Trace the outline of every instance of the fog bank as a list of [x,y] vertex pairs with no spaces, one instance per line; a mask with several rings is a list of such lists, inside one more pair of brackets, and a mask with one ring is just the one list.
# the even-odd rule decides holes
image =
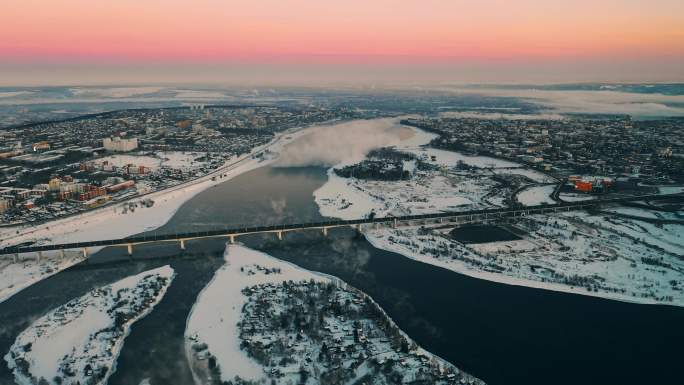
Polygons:
[[375,148],[395,145],[399,143],[403,136],[410,132],[408,128],[402,127],[396,118],[386,118],[382,119],[361,120],[320,127],[287,146],[283,150],[276,166],[281,167],[293,167],[314,166],[331,167],[343,163],[347,164],[361,161],[369,151]]

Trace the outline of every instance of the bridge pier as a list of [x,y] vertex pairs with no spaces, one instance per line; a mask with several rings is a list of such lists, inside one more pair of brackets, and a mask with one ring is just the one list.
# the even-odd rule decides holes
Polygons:
[[88,258],[88,250],[85,246],[82,250],[83,259],[84,258]]
[[377,222],[375,222],[374,225],[375,230],[379,229],[379,223]]
[[127,252],[129,256],[132,256],[133,252],[133,245],[131,244],[127,244]]
[[328,234],[328,229],[327,227],[323,227],[322,230],[324,236],[327,236]]
[[231,244],[234,244],[235,242],[235,235],[231,235],[233,234],[229,235],[229,239]]
[[394,218],[393,221],[393,228],[397,228],[398,224],[398,222],[396,218]]
[[13,255],[13,259],[14,263],[18,263],[19,261],[19,255],[20,254],[16,253]]
[[64,249],[60,249],[60,255],[62,259],[66,258],[65,252]]
[[183,239],[178,240],[180,241],[180,248],[181,250],[185,250],[186,248],[185,244],[185,240]]
[[43,259],[43,255],[42,251],[38,251],[37,253],[38,259],[38,261],[42,261]]
[[282,231],[278,231],[277,234],[278,239],[281,241],[283,240],[283,236]]

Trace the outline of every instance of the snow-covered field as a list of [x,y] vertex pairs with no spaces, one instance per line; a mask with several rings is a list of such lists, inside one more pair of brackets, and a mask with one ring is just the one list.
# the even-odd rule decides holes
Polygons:
[[632,207],[610,207],[603,209],[604,212],[637,217],[641,218],[654,219],[675,220],[679,220],[684,221],[684,213],[680,212],[658,211]]
[[329,181],[315,192],[315,199],[322,215],[348,219],[356,219],[365,217],[373,210],[378,216],[395,215],[401,215],[463,210],[477,206],[492,189],[495,185],[491,180],[484,178],[477,183],[473,183],[468,177],[455,175],[445,176],[427,176],[419,174],[407,181],[373,181],[343,178],[329,172]]
[[107,162],[112,165],[116,167],[122,167],[131,164],[138,166],[143,166],[154,170],[159,168],[161,164],[161,159],[156,158],[151,156],[144,155],[124,154],[114,154],[106,157],[97,159],[97,162]]
[[[365,236],[375,247],[399,253],[408,257],[470,276],[498,282],[642,303],[665,303],[684,306],[684,270],[683,249],[684,225],[665,225],[662,230],[654,226],[645,228],[643,222],[595,216],[580,212],[571,212],[549,216],[529,216],[517,222],[516,226],[528,233],[522,240],[461,245],[439,230],[420,231],[415,227],[392,229],[367,230]],[[653,243],[665,250],[654,248]]]
[[140,154],[115,154],[103,158],[97,159],[97,162],[107,162],[112,165],[118,167],[122,167],[131,164],[138,166],[143,166],[155,170],[164,167],[186,170],[199,167],[205,164],[205,162],[194,160],[204,155],[199,153],[175,151],[159,151],[152,156]]
[[569,202],[573,202],[589,200],[595,199],[599,196],[594,195],[578,193],[560,193],[558,198],[562,201]]
[[40,383],[54,384],[58,385],[63,383],[104,384],[116,368],[116,360],[132,324],[149,313],[163,297],[173,278],[174,270],[168,265],[125,278],[112,284],[96,289],[49,312],[35,321],[19,335],[9,351],[4,357],[18,384],[25,385]]
[[[213,279],[201,292],[187,321],[186,332],[186,353],[197,384],[210,383],[208,367],[205,362],[213,359],[220,370],[221,381],[228,381],[238,377],[263,384],[267,377],[265,369],[240,348],[240,339],[238,322],[246,322],[243,318],[243,310],[249,298],[243,293],[243,289],[267,284],[280,285],[286,282],[330,282],[345,285],[335,278],[311,272],[274,258],[266,254],[238,245],[228,245],[225,254],[225,265],[217,271]],[[419,348],[419,353],[429,359],[433,359],[445,366],[452,365]],[[300,377],[296,370],[293,376],[280,378],[277,383],[290,383]],[[312,351],[320,351],[320,347],[310,347]]]
[[191,152],[169,151],[160,151],[155,154],[161,161],[161,166],[185,170],[195,168],[205,164],[205,162],[195,160],[205,154]]
[[504,160],[483,156],[470,156],[455,152],[432,148],[412,148],[406,150],[426,159],[426,162],[442,166],[453,167],[457,165],[460,160],[467,165],[482,168],[489,168],[493,169],[502,168],[506,169],[513,168],[522,168],[522,165]]
[[517,194],[517,200],[522,204],[526,206],[531,206],[543,204],[552,204],[557,203],[550,197],[557,185],[543,185],[539,186],[534,186],[528,187],[524,189]]
[[[322,215],[346,219],[356,219],[368,216],[372,210],[377,216],[428,213],[443,211],[456,211],[502,204],[502,197],[497,197],[497,183],[491,179],[491,170],[482,170],[475,172],[418,172],[408,181],[377,181],[338,177],[331,168],[328,172],[328,181],[313,193]],[[471,157],[456,153],[436,149],[420,147],[433,139],[435,135],[411,127],[415,134],[404,139],[395,146],[398,150],[416,154],[426,163],[443,167],[452,168],[458,165],[460,161],[475,167],[495,167],[507,168],[502,172],[518,174],[518,170],[512,170],[511,167],[522,167],[519,165],[487,157]],[[335,168],[357,161],[358,159],[342,160]],[[527,170],[520,168],[520,173]]]

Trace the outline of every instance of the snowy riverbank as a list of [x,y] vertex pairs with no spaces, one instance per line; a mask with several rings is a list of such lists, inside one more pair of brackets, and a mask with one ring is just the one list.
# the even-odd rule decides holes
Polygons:
[[[271,164],[276,161],[283,147],[320,126],[311,126],[306,128],[286,131],[278,134],[269,144],[254,149],[250,154],[227,161],[225,165],[202,178],[125,202],[96,209],[82,214],[37,225],[0,228],[0,248],[27,242],[35,242],[39,244],[76,242],[90,240],[120,238],[156,229],[166,223],[184,203],[203,191],[251,170]],[[59,252],[44,252],[42,260],[36,255],[19,255],[20,263],[15,263],[12,256],[0,257],[0,303],[21,290],[83,260],[76,250],[66,252],[67,258],[62,258]],[[269,150],[261,160],[251,155],[265,150]],[[150,198],[155,203],[149,207],[141,202]],[[138,203],[134,210],[129,209],[131,203]],[[92,254],[100,249],[93,248],[88,251]]]
[[[520,240],[463,244],[452,239],[447,230],[439,226],[388,228],[365,231],[366,238],[376,247],[470,276],[497,282],[641,303],[665,303],[684,306],[684,263],[682,259],[684,226],[677,224],[654,225],[631,218],[618,218],[608,215],[588,215],[583,212],[522,218],[513,224],[512,231],[523,234]],[[436,149],[415,147],[421,141],[413,139],[411,147],[399,144],[396,148],[420,155],[426,162],[440,165],[440,171],[419,171],[408,181],[379,181],[340,177],[329,169],[329,180],[313,194],[323,216],[345,219],[354,219],[366,216],[372,211],[377,215],[401,215],[483,208],[505,205],[505,194],[513,194],[514,189],[504,189],[490,175],[513,177],[508,180],[528,187],[520,189],[517,198],[522,204],[554,203],[550,196],[556,186],[551,178],[513,163],[485,157],[473,157]],[[641,216],[648,218],[654,215],[642,209]],[[423,143],[428,143],[427,136],[422,136]],[[416,136],[426,135],[417,129]]]
[[23,385],[42,383],[58,385],[64,383],[105,384],[110,375],[116,370],[116,360],[132,324],[148,314],[163,297],[172,281],[175,272],[168,265],[125,278],[112,284],[96,289],[53,310],[41,317],[19,335],[4,359],[14,374],[17,383]]
[[[277,383],[300,380],[302,371],[307,371],[310,383],[316,383],[319,374],[326,370],[323,356],[329,354],[320,338],[317,343],[300,334],[296,343],[292,338],[287,348],[294,351],[286,358],[265,356],[265,362],[274,362],[266,368],[247,354],[243,332],[248,328],[253,342],[288,339],[286,332],[259,326],[248,326],[256,319],[244,313],[253,306],[265,302],[251,298],[263,289],[263,294],[274,295],[285,302],[268,302],[285,314],[294,314],[282,309],[288,296],[277,296],[279,291],[294,289],[306,295],[308,291],[332,284],[344,296],[350,296],[350,301],[360,305],[366,299],[376,306],[367,296],[347,286],[337,279],[308,271],[260,252],[236,245],[229,245],[225,253],[226,262],[199,296],[187,321],[186,333],[186,353],[197,384],[210,383],[210,379],[224,381],[232,380],[237,376],[244,380],[259,381],[269,378]],[[370,338],[371,350],[378,349],[379,355],[375,358],[364,355],[357,356],[348,355],[349,364],[341,364],[352,378],[362,379],[377,362],[396,360],[397,364],[405,365],[404,374],[411,375],[411,368],[417,371],[429,362],[441,368],[451,368],[449,373],[461,373],[450,364],[416,346],[407,336],[399,332],[414,348],[412,355],[399,353],[389,348],[389,340],[368,324],[366,333],[377,338]],[[337,330],[336,344],[344,344],[340,336],[345,335],[352,321],[344,317],[328,318],[321,313],[320,317],[325,320],[320,329],[310,332],[322,337]],[[268,312],[257,318],[269,325],[274,321],[267,318],[276,315]],[[353,343],[353,339],[348,343],[347,350]],[[351,365],[351,361],[356,361],[358,365]],[[320,365],[320,371],[312,369]],[[380,309],[383,318],[387,316]],[[391,319],[384,319],[392,325]]]

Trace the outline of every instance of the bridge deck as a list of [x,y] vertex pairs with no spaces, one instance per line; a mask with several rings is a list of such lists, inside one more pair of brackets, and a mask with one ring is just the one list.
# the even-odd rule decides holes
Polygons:
[[541,205],[512,208],[483,209],[477,210],[432,213],[392,217],[385,217],[365,218],[350,220],[338,220],[319,222],[287,224],[212,230],[196,232],[165,234],[149,234],[142,236],[58,244],[27,246],[11,246],[0,250],[0,255],[4,255],[55,250],[80,249],[91,247],[114,246],[124,246],[156,242],[189,240],[194,239],[216,237],[225,237],[261,233],[278,233],[309,229],[320,229],[367,224],[379,224],[436,219],[475,217],[513,217],[520,214],[551,212],[561,210],[574,210],[583,209],[600,205],[645,200],[651,200],[684,199],[684,193],[676,194],[656,194],[604,199],[597,199],[575,202],[566,202],[550,205]]

